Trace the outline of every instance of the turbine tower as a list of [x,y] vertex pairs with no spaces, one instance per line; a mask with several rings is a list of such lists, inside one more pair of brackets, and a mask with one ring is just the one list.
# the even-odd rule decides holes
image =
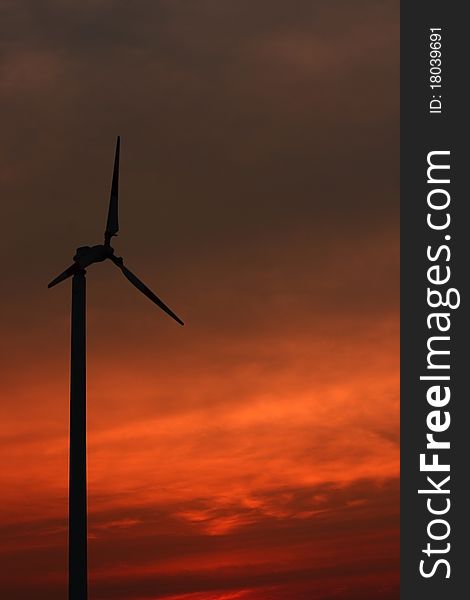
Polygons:
[[139,279],[125,266],[122,258],[115,255],[110,241],[119,232],[118,203],[120,141],[118,136],[116,147],[110,199],[106,228],[104,234],[104,244],[79,247],[73,259],[73,264],[48,284],[49,289],[72,276],[71,354],[70,389],[69,512],[69,572],[68,586],[69,600],[87,600],[87,489],[86,466],[86,277],[86,268],[97,262],[109,259],[120,269],[125,277],[141,292],[182,326],[184,322],[167,306]]

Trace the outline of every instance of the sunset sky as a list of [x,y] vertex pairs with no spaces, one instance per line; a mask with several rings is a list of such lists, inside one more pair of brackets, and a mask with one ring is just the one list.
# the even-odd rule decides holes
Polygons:
[[101,242],[105,225],[116,134],[121,134],[120,234],[113,245],[126,262],[187,324],[181,328],[138,293],[111,263],[96,264],[88,270],[89,600],[396,600],[398,596],[399,483],[398,220],[399,18],[396,0],[86,0],[0,0],[0,153],[2,282],[0,368],[0,598],[7,600],[65,600],[67,593],[67,523],[70,281],[48,291],[46,284],[69,264],[77,246]]

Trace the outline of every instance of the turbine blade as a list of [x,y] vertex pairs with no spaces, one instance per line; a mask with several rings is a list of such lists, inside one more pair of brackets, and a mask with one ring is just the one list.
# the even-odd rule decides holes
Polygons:
[[67,268],[64,272],[59,275],[48,284],[48,288],[50,288],[60,283],[69,277],[73,276],[74,274],[80,270],[80,268],[78,264],[77,263],[73,263],[70,267]]
[[162,300],[155,295],[140,279],[124,266],[122,259],[112,256],[111,259],[121,270],[125,277],[140,291],[171,317],[181,325],[185,324],[169,307],[164,304]]
[[118,213],[118,202],[119,180],[119,170],[120,148],[120,137],[118,135],[116,145],[115,156],[113,173],[111,190],[107,222],[105,233],[105,244],[109,245],[111,238],[116,235],[119,230]]

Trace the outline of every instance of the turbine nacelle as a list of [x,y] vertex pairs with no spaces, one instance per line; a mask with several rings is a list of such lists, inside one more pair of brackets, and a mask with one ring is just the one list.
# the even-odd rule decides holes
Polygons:
[[96,262],[101,262],[114,255],[114,249],[109,245],[96,245],[94,246],[85,246],[77,248],[77,250],[73,260],[83,269]]

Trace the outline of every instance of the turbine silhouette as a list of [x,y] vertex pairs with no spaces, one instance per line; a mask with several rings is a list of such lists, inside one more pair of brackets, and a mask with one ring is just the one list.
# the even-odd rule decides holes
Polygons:
[[47,285],[50,288],[72,276],[71,360],[70,383],[70,455],[69,478],[69,600],[87,600],[87,493],[86,470],[86,278],[86,268],[97,262],[109,259],[120,269],[125,277],[141,292],[182,326],[184,322],[133,273],[125,266],[122,258],[115,255],[110,241],[119,232],[118,203],[120,140],[118,136],[116,146],[110,200],[106,228],[104,234],[104,244],[79,247],[73,259],[74,263]]

